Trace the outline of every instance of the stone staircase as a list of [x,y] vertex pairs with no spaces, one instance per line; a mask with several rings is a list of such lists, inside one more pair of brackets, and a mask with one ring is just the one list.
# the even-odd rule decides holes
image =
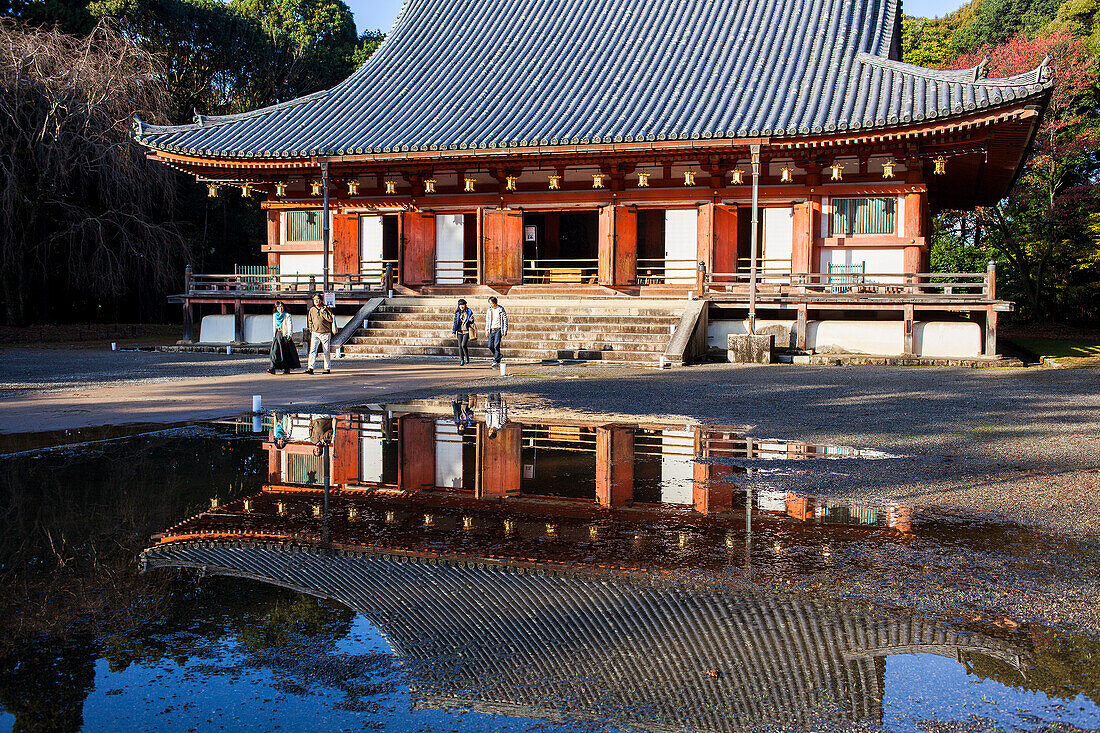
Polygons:
[[[504,359],[511,361],[585,361],[657,366],[681,318],[686,301],[632,301],[624,303],[615,298],[603,299],[564,298],[558,299],[500,298],[508,314],[509,332],[502,345]],[[458,357],[457,343],[451,334],[456,298],[398,297],[388,299],[374,310],[360,329],[344,343],[344,355],[361,357],[412,356]],[[486,305],[480,297],[474,304],[479,339],[469,347],[472,359],[490,359],[484,325]]]

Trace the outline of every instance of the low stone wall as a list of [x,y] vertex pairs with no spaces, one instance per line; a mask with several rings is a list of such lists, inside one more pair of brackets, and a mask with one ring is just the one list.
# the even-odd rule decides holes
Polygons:
[[[234,342],[234,314],[210,315],[202,317],[199,330],[199,342],[205,344],[228,344]],[[255,344],[271,343],[272,337],[272,318],[270,314],[245,315],[243,332],[244,343]],[[293,315],[293,324],[298,334],[306,327],[306,319],[304,315]],[[336,314],[337,327],[340,328],[351,320],[352,316]]]
[[[904,354],[904,325],[902,321],[863,320],[813,320],[807,323],[806,349],[825,354],[866,354],[880,356],[896,356]],[[914,356],[941,358],[976,358],[982,356],[982,330],[979,324],[967,321],[943,321],[923,322],[919,321],[914,324]],[[775,320],[757,319],[757,334],[774,335],[776,347],[794,346],[797,339],[797,323],[793,320]],[[708,341],[713,346],[726,347],[729,336],[748,334],[747,320],[711,320],[708,329]]]

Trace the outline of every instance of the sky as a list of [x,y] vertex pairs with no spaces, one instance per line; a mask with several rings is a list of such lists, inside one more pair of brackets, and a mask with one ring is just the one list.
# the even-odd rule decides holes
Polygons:
[[[391,27],[402,4],[402,0],[346,0],[354,14],[359,32],[369,29],[388,32]],[[903,0],[903,9],[906,14],[923,17],[936,17],[944,15],[962,6],[966,0]]]

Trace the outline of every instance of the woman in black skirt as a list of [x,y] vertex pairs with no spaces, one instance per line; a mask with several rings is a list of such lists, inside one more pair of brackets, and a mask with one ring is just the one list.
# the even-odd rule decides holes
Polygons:
[[293,328],[291,315],[286,310],[284,304],[280,301],[276,301],[273,316],[273,339],[270,352],[271,364],[268,373],[275,374],[277,370],[281,370],[285,374],[289,374],[291,369],[297,369],[301,366],[297,348],[292,339]]

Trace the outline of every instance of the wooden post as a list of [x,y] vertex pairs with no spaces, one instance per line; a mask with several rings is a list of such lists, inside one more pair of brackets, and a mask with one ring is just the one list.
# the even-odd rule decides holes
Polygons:
[[983,349],[983,355],[987,357],[995,357],[997,354],[997,313],[993,305],[988,305],[985,311],[985,321]]
[[394,283],[393,280],[393,272],[391,263],[386,263],[384,269],[382,287],[383,292],[387,295],[392,291]]
[[986,277],[986,298],[991,301],[996,300],[996,263],[991,261],[987,264]]
[[808,320],[808,306],[804,304],[798,306],[797,313],[797,323],[796,346],[798,349],[805,350],[808,342],[807,338]]
[[904,324],[903,353],[906,355],[915,355],[914,307],[911,303],[904,306]]
[[243,303],[239,298],[234,301],[234,343],[244,343],[244,318]]
[[190,295],[193,285],[193,271],[192,266],[189,264],[185,266],[184,293]]
[[183,303],[183,342],[188,343],[194,343],[194,336],[193,315],[192,306],[189,299],[185,299]]

